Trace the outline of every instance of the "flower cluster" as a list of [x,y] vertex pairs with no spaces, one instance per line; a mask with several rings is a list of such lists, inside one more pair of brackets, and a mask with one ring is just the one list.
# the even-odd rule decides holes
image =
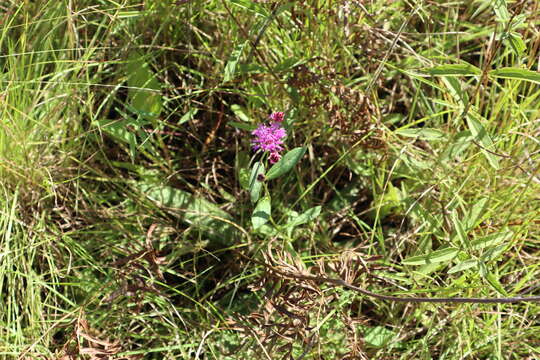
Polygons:
[[273,112],[269,117],[270,120],[274,122],[280,123],[283,122],[284,118],[284,113],[282,112]]
[[283,122],[284,115],[283,112],[274,112],[269,117],[270,123],[269,125],[261,124],[256,130],[252,131],[252,135],[255,137],[252,141],[253,150],[260,150],[270,153],[269,159],[270,163],[275,163],[281,159],[279,152],[283,150],[282,143],[287,133],[280,123]]

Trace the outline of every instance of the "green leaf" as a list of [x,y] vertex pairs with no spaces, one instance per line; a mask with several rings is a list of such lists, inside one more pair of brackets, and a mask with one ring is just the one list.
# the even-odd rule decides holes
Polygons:
[[470,64],[449,64],[443,65],[433,67],[425,70],[428,74],[434,76],[474,76],[481,75],[481,69]]
[[259,175],[264,175],[265,170],[263,162],[255,162],[252,167],[249,178],[249,184],[250,198],[253,203],[258,201],[263,184],[263,182],[258,179]]
[[491,248],[487,250],[486,251],[481,257],[481,259],[485,262],[487,262],[495,260],[505,251],[508,245],[509,244],[503,244]]
[[128,95],[131,107],[137,111],[144,118],[150,120],[155,119],[160,115],[162,108],[162,98],[160,93],[161,85],[149,65],[145,60],[143,55],[136,51],[130,53],[126,67],[129,90]]
[[484,263],[479,262],[480,275],[498,292],[502,295],[504,296],[508,296],[507,292],[505,290],[495,275],[488,270]]
[[449,248],[440,249],[425,255],[414,256],[406,259],[402,263],[406,265],[423,265],[435,263],[446,262],[451,260],[456,257],[459,252],[460,251],[456,248],[447,247]]
[[485,278],[491,286],[503,296],[508,296],[508,294],[502,285],[497,278],[493,273],[490,272],[485,275]]
[[246,113],[245,114],[245,109],[241,106],[237,104],[232,104],[230,107],[236,117],[245,122],[250,122],[250,120]]
[[515,32],[510,32],[508,36],[507,40],[510,45],[512,49],[516,54],[519,57],[523,56],[526,50],[526,46],[520,34]]
[[239,171],[239,182],[241,186],[244,190],[249,190],[250,188],[250,183],[249,181],[250,177],[250,173],[249,169],[243,168],[242,167]]
[[498,156],[495,155],[491,152],[494,152],[494,143],[482,124],[476,119],[472,117],[476,115],[471,111],[466,117],[466,119],[469,129],[477,142],[481,145],[481,150],[484,155],[492,167],[497,170],[500,168]]
[[266,196],[259,200],[253,212],[251,219],[254,229],[258,229],[268,221],[271,215],[271,200],[269,196]]
[[294,57],[290,57],[275,66],[273,70],[275,72],[282,72],[291,69],[292,67],[297,65],[301,63],[301,59]]
[[[463,90],[463,85],[461,79],[454,77],[442,77],[442,81],[448,90],[448,94],[454,99],[457,104],[459,108],[464,108],[468,101],[468,96],[467,92]],[[454,107],[456,105],[450,105],[450,107]]]
[[291,228],[310,222],[317,218],[320,214],[322,208],[321,206],[317,206],[309,209],[300,215],[294,218],[285,225],[286,227]]
[[374,218],[378,215],[380,219],[384,219],[387,215],[398,213],[403,204],[402,203],[403,195],[399,189],[390,183],[389,183],[385,192],[380,199],[374,199],[373,201],[375,209],[367,215]]
[[137,183],[136,187],[149,198],[160,205],[168,208],[180,210],[178,213],[185,222],[196,228],[203,230],[211,239],[221,242],[226,241],[230,241],[233,233],[234,227],[226,222],[233,220],[230,215],[215,204],[203,198],[184,191],[167,186],[141,183]]
[[502,22],[506,22],[510,19],[510,15],[507,7],[507,3],[506,0],[491,0],[492,5],[496,16],[497,21]]
[[229,121],[227,124],[236,128],[247,131],[252,131],[256,129],[257,127],[257,125],[252,124]]
[[462,245],[462,246],[466,246],[467,242],[467,234],[463,225],[463,224],[459,218],[456,211],[454,209],[451,214],[451,219],[452,221],[457,234],[457,237]]
[[497,69],[489,72],[490,75],[497,78],[503,78],[510,79],[527,81],[535,83],[540,85],[540,72],[524,69],[512,67],[506,67],[504,68]]
[[99,120],[95,122],[98,127],[108,135],[119,141],[129,144],[137,141],[136,136],[134,132],[127,129],[130,125],[135,126],[136,122],[131,119],[127,120]]
[[445,149],[442,155],[442,160],[452,160],[456,158],[462,154],[471,144],[472,136],[470,130],[465,130],[454,135],[450,142],[449,146]]
[[192,108],[182,116],[178,124],[182,124],[189,121],[193,120],[195,115],[197,114],[198,110],[197,108]]
[[290,171],[302,157],[305,153],[307,149],[306,147],[298,147],[291,150],[285,154],[281,160],[280,160],[270,168],[267,174],[266,179],[271,180],[283,175]]
[[262,66],[255,64],[238,64],[237,67],[237,72],[240,74],[246,74],[261,73],[265,73],[266,71]]
[[398,135],[406,137],[423,139],[424,140],[443,140],[445,137],[445,133],[439,130],[431,128],[408,128],[404,129],[398,129],[395,133]]
[[488,199],[486,198],[482,198],[475,203],[470,211],[465,215],[464,219],[464,223],[467,230],[472,230],[481,219],[485,213],[485,209]]
[[493,246],[502,242],[506,240],[513,235],[512,231],[508,230],[492,234],[487,235],[474,240],[471,242],[470,247],[472,249],[477,250]]
[[413,173],[415,173],[419,170],[424,170],[431,169],[433,165],[432,159],[426,158],[420,158],[422,157],[417,158],[418,154],[414,153],[403,152],[399,154],[398,159],[404,162],[402,163],[410,168]]
[[223,82],[227,82],[231,80],[235,77],[236,69],[238,63],[244,49],[244,48],[248,42],[246,41],[237,45],[232,52],[226,65],[224,71],[224,75]]
[[375,347],[382,347],[388,344],[392,340],[396,337],[396,334],[392,331],[381,326],[377,326],[366,331],[364,341],[368,344]]
[[433,88],[443,91],[444,89],[433,81],[427,80],[425,74],[421,73],[417,73],[413,71],[402,69],[393,65],[390,63],[388,63],[387,66],[392,69],[408,76]]
[[452,274],[454,273],[463,271],[474,267],[474,268],[478,266],[478,260],[474,259],[468,259],[459,263],[450,269],[448,270],[448,274]]
[[270,15],[268,11],[262,6],[255,2],[250,0],[228,0],[232,3],[238,6],[248,10],[259,16],[267,17]]

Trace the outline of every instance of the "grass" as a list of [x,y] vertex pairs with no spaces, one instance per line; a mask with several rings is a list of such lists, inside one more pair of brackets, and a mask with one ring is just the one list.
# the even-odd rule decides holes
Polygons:
[[[235,358],[534,359],[540,351],[538,303],[494,304],[396,303],[362,296],[348,289],[282,276],[282,272],[339,278],[377,293],[413,297],[499,297],[537,294],[539,243],[539,156],[540,82],[538,60],[540,45],[538,5],[535,1],[514,2],[298,1],[294,2],[230,1],[67,1],[7,2],[0,7],[1,84],[0,169],[0,353],[2,358],[229,359]],[[260,159],[250,148],[250,131],[273,111],[285,111],[286,153],[299,155],[290,170],[274,178],[266,162],[264,182],[250,181],[252,170]]]

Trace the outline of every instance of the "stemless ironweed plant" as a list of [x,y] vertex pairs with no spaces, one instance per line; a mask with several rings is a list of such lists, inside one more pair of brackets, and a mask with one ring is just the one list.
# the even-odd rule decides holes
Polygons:
[[286,136],[286,131],[281,124],[284,116],[283,112],[274,112],[269,117],[271,122],[269,125],[261,124],[256,130],[252,131],[252,135],[255,137],[252,141],[253,150],[261,150],[269,153],[269,160],[271,164],[278,162],[281,158],[280,151],[284,150],[282,146],[283,140]]

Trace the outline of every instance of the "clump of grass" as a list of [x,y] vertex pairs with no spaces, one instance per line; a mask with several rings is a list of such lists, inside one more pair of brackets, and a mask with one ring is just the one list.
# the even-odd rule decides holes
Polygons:
[[[3,178],[0,285],[5,310],[0,317],[0,349],[5,356],[107,356],[123,358],[456,358],[522,358],[537,353],[536,302],[510,305],[403,304],[362,297],[350,290],[311,280],[280,276],[276,270],[338,278],[377,293],[408,297],[498,297],[534,293],[538,249],[537,194],[539,83],[533,64],[538,55],[537,4],[422,3],[413,6],[405,2],[319,2],[271,3],[245,0],[197,2],[56,2],[8,5],[0,42],[8,51],[0,60],[2,68],[2,126],[0,130],[0,174]],[[273,111],[285,112],[283,158],[295,165],[274,167],[251,150],[251,131]]]

